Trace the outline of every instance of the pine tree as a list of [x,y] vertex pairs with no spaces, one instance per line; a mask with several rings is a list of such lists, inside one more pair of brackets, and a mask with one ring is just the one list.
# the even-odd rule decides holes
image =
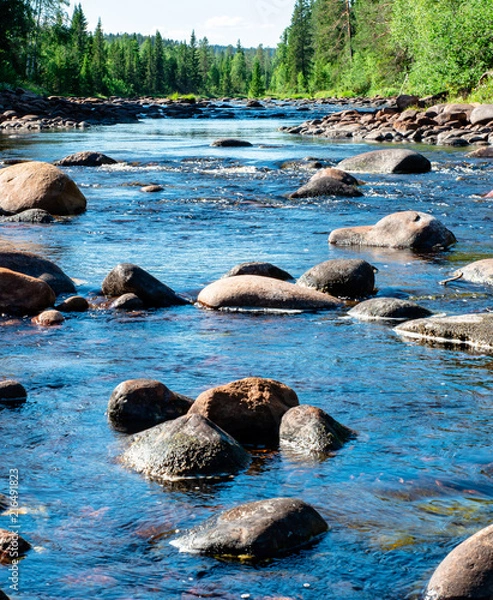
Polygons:
[[245,55],[245,53],[241,45],[240,39],[238,41],[236,49],[232,62],[231,73],[232,86],[235,94],[243,95],[246,91],[248,83],[248,73]]
[[252,77],[250,86],[249,91],[249,96],[252,98],[258,98],[262,97],[265,93],[265,85],[261,67],[258,57],[256,57],[253,64],[252,73]]
[[296,0],[291,23],[288,33],[288,50],[287,55],[290,81],[292,88],[298,88],[300,79],[299,73],[303,81],[308,81],[311,72],[313,52],[312,15],[312,4],[311,0]]
[[101,20],[99,19],[93,38],[91,62],[91,70],[93,83],[95,92],[101,94],[107,94],[107,89],[106,81],[107,73],[107,53],[106,42],[104,38],[104,34],[102,28]]

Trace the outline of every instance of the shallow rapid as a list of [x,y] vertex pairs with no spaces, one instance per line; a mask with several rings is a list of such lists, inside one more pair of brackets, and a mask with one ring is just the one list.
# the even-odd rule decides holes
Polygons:
[[[61,327],[42,330],[26,319],[13,325],[0,320],[1,376],[20,380],[29,391],[28,401],[20,408],[0,408],[1,460],[0,492],[8,493],[8,470],[19,469],[20,531],[35,548],[20,565],[20,593],[11,597],[33,600],[138,600],[176,598],[264,599],[283,596],[295,599],[380,600],[417,599],[440,560],[464,538],[491,523],[493,512],[493,464],[492,437],[493,357],[455,349],[426,346],[403,340],[388,325],[355,321],[344,312],[280,314],[206,311],[193,305],[133,313],[97,309],[68,317]],[[463,264],[493,255],[493,200],[480,197],[493,188],[492,163],[466,157],[466,149],[410,145],[432,160],[433,172],[422,175],[362,175],[364,198],[289,200],[285,198],[313,175],[307,156],[330,166],[349,156],[384,146],[285,136],[277,128],[306,119],[306,114],[297,119],[157,120],[77,131],[0,136],[0,159],[32,159],[52,162],[76,151],[96,150],[124,162],[114,166],[65,168],[89,200],[87,213],[52,225],[1,224],[0,238],[53,260],[77,282],[78,293],[94,299],[106,274],[119,262],[134,262],[180,293],[195,297],[199,290],[242,261],[269,261],[298,277],[315,264],[334,258],[363,258],[376,267],[378,295],[411,298],[436,313],[460,314],[493,308],[492,290],[460,282],[438,284]],[[257,451],[250,469],[228,481],[159,486],[126,469],[117,462],[129,439],[111,429],[104,414],[111,392],[123,380],[141,377],[158,379],[173,390],[195,398],[205,389],[248,376],[272,377],[294,388],[301,402],[318,406],[358,433],[358,437],[325,461],[308,461],[301,456]],[[230,563],[179,552],[170,542],[180,531],[234,505],[279,496],[297,497],[314,506],[331,526],[328,534],[307,550],[260,565]],[[453,231],[459,242],[449,252],[421,256],[406,251],[328,247],[327,237],[334,228],[374,223],[389,213],[411,209],[431,213]],[[210,143],[219,137],[237,137],[253,142],[249,148],[211,148]],[[0,588],[9,593],[8,567],[0,568]],[[163,192],[144,194],[139,188],[149,184],[163,185]],[[10,516],[2,515],[0,527],[9,528]]]

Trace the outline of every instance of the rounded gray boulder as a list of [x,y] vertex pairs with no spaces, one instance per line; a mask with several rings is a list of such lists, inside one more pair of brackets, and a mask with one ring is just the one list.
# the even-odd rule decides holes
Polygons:
[[421,154],[411,150],[401,149],[386,149],[384,150],[377,150],[364,153],[345,159],[336,166],[340,169],[351,172],[364,173],[399,174],[417,174],[426,173],[431,170],[431,164],[429,160]]
[[172,541],[171,544],[186,552],[203,554],[220,557],[260,560],[281,556],[312,543],[328,530],[328,524],[315,509],[301,500],[286,498],[275,498],[241,505],[226,511],[201,524],[184,535]]
[[170,288],[153,276],[139,266],[129,263],[121,263],[114,268],[105,278],[102,285],[102,290],[105,295],[109,297],[118,297],[128,293],[133,293],[137,295],[146,306],[160,308],[187,304],[187,301],[180,297]]
[[283,415],[280,428],[280,445],[282,449],[293,450],[298,453],[318,455],[325,455],[341,448],[345,442],[354,436],[354,432],[337,421],[320,408],[307,405],[302,405],[292,408]]
[[330,294],[340,298],[357,298],[369,296],[374,293],[375,281],[375,273],[376,269],[366,261],[359,259],[334,259],[318,264],[307,271],[298,279],[297,284],[303,287],[313,288],[321,292]]
[[174,420],[162,423],[135,436],[135,440],[122,456],[122,462],[126,465],[150,479],[162,483],[187,479],[228,477],[247,467],[250,461],[249,456],[243,448],[230,436],[216,425],[201,415],[189,414]]
[[268,262],[246,262],[235,266],[222,277],[222,279],[241,275],[254,275],[273,278],[283,281],[288,281],[294,279],[289,273],[278,267]]
[[312,179],[296,191],[288,196],[291,199],[326,196],[359,197],[363,196],[363,193],[354,185],[349,185],[339,180],[328,176],[325,176]]
[[161,382],[149,379],[134,379],[125,381],[119,384],[112,393],[108,405],[107,411],[108,419],[113,428],[120,432],[135,433],[149,428],[163,422],[175,419],[186,414],[194,401],[171,391]]
[[433,313],[427,309],[412,301],[395,298],[378,297],[361,302],[347,312],[351,316],[364,321],[375,320],[402,321],[430,317]]

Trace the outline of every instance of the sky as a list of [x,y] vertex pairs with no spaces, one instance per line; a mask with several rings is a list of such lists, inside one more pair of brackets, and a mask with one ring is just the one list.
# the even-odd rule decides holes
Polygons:
[[[140,0],[136,1],[114,0],[78,0],[88,21],[88,29],[93,32],[100,17],[104,33],[139,33],[152,36],[158,29],[163,37],[180,41],[189,40],[193,29],[198,39],[206,36],[211,44],[227,45],[236,43],[239,38],[244,47],[255,47],[262,43],[266,47],[276,47],[283,30],[290,24],[295,0]],[[72,0],[68,15],[71,15],[74,4]]]

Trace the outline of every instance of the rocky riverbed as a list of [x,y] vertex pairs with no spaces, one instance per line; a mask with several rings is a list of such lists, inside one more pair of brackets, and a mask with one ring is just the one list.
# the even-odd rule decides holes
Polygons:
[[[488,146],[493,144],[493,105],[445,103],[432,103],[440,98],[421,99],[411,96],[405,97],[401,96],[389,101],[387,106],[371,111],[354,109],[346,110],[318,119],[309,120],[299,125],[282,127],[281,131],[292,134],[321,137],[333,140],[352,140],[357,142],[418,143],[454,146],[482,145]],[[489,152],[482,150],[477,156],[486,156]]]

